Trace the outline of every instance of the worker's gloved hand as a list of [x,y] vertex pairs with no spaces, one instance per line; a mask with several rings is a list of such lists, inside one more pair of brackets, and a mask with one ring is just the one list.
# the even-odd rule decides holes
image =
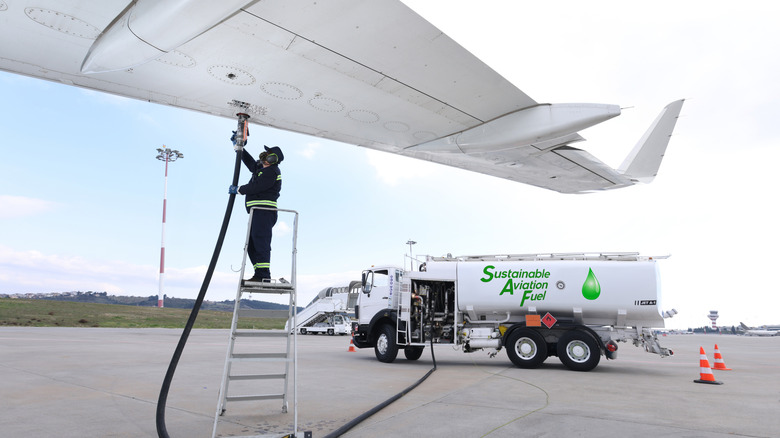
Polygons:
[[239,194],[238,190],[238,186],[232,185],[230,186],[229,187],[229,194],[234,194],[232,195]]
[[232,131],[232,135],[230,139],[230,140],[232,143],[235,151],[237,151],[241,148],[236,144],[236,131]]
[[[241,149],[241,145],[240,147],[237,143],[237,135],[236,131],[232,131],[232,135],[230,139],[233,144],[235,150],[237,151]],[[245,139],[244,144],[245,146],[248,142],[248,139]]]

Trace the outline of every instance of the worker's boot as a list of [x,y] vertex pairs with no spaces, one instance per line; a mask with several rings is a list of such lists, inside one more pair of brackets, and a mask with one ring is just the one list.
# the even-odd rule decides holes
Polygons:
[[252,282],[270,282],[271,277],[269,269],[256,269],[253,277],[245,281]]

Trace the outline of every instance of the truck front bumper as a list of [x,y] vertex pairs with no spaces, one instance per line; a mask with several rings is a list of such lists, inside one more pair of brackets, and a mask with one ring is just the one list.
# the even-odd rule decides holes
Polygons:
[[368,334],[369,324],[363,324],[353,323],[353,328],[352,332],[353,340],[353,344],[358,348],[368,348],[372,347]]

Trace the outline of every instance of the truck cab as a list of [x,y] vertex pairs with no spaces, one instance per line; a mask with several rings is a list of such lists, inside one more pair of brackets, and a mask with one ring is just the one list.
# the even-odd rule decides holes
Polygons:
[[355,308],[356,321],[353,322],[353,328],[354,344],[359,348],[371,347],[376,337],[375,331],[380,325],[385,324],[395,325],[397,320],[397,312],[394,308],[392,296],[397,295],[397,289],[403,276],[403,272],[393,267],[381,267],[367,270],[362,273],[362,290]]
[[364,271],[362,277],[363,288],[356,309],[357,321],[353,323],[353,342],[357,348],[374,348],[378,360],[385,362],[393,362],[399,350],[403,350],[407,359],[415,360],[420,357],[425,346],[430,343],[446,343],[453,344],[457,342],[456,330],[457,322],[454,270],[450,272],[411,272],[392,267],[381,267]]

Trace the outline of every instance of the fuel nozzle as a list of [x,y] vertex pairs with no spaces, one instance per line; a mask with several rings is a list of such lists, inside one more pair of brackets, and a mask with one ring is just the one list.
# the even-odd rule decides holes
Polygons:
[[249,134],[248,123],[249,115],[244,113],[237,113],[236,115],[238,118],[238,124],[236,132],[235,130],[234,143],[238,151],[246,145]]

